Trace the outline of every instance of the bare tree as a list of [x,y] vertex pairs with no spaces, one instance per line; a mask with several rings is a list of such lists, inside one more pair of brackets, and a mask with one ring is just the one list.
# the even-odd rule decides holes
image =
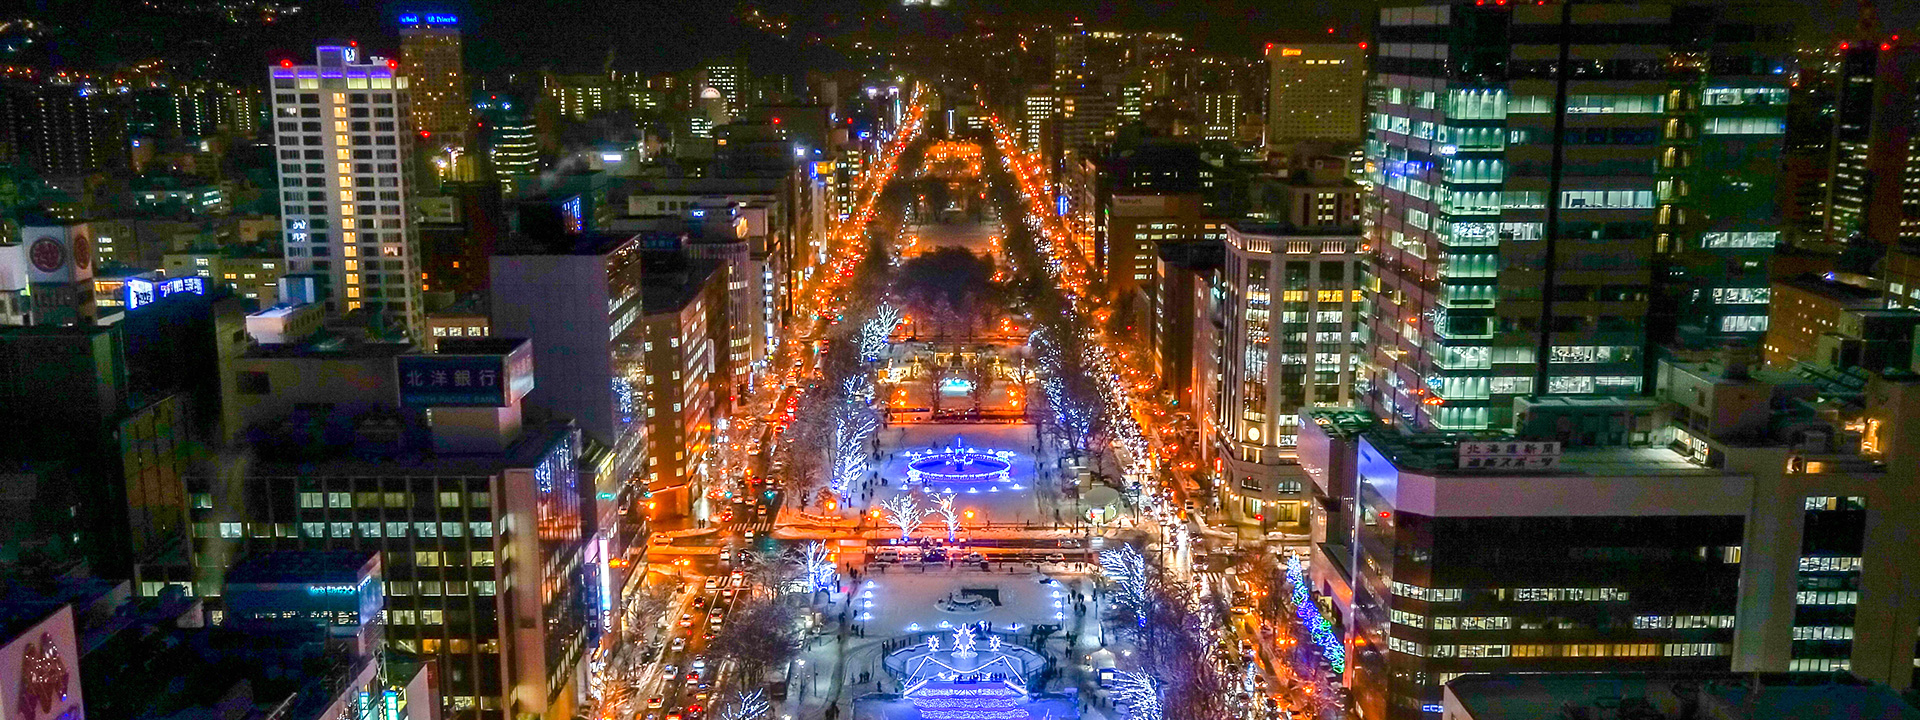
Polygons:
[[758,688],[750,692],[735,692],[734,699],[721,709],[720,720],[763,720],[771,711],[773,705],[763,697],[763,691]]
[[643,585],[627,599],[623,609],[622,622],[625,637],[630,644],[642,641],[659,626],[655,620],[666,614],[671,602],[672,588],[665,585]]
[[960,527],[963,512],[955,507],[955,495],[943,493],[939,498],[936,506],[932,512],[940,516],[946,528],[948,542],[952,542],[956,539],[957,531]]
[[975,409],[980,409],[993,388],[997,378],[996,374],[997,366],[989,354],[981,352],[963,364],[963,376],[970,384],[970,389]]
[[804,570],[798,558],[792,551],[776,552],[748,550],[740,566],[754,593],[766,598],[777,598],[789,592],[796,581],[803,577]]
[[773,600],[759,599],[737,608],[707,647],[712,657],[733,662],[743,685],[750,687],[760,685],[767,670],[790,661],[802,647],[801,615],[799,609]]
[[903,540],[910,538],[912,530],[918,527],[934,511],[920,505],[917,495],[904,489],[897,494],[880,503],[880,509],[884,512],[889,523],[894,525],[901,530]]

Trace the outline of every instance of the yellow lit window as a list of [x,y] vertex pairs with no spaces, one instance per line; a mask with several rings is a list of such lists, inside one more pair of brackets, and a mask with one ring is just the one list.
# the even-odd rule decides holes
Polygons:
[[352,229],[356,227],[354,218],[348,217],[350,218],[344,218],[342,222],[342,227],[345,229]]
[[344,161],[350,159],[350,151],[346,148],[338,148],[336,151],[336,159]]
[[336,134],[336,146],[345,146],[349,144],[347,136],[344,134]]
[[353,215],[353,209],[352,205],[343,203],[340,207],[340,211],[342,215]]
[[360,309],[362,304],[359,302],[356,301],[348,303],[348,310],[352,311]]
[[334,117],[339,118],[345,118],[347,115],[347,109],[343,106],[336,106],[333,108],[334,112]]
[[346,97],[345,93],[337,93],[333,93],[333,103],[337,104],[346,103]]
[[347,257],[356,257],[358,253],[357,251],[357,247],[349,245],[344,248],[344,255]]
[[337,172],[342,175],[350,174],[351,170],[351,164],[343,162],[337,164]]
[[358,270],[358,262],[354,260],[345,260],[343,264],[345,270],[352,272]]
[[347,243],[352,243],[356,242],[356,232],[343,232],[343,241]]
[[355,273],[350,273],[346,275],[346,282],[351,285],[359,283],[359,275]]
[[336,133],[346,133],[348,128],[347,122],[343,120],[336,120],[335,125],[335,129]]
[[353,198],[352,191],[347,189],[342,189],[340,192],[340,200],[343,202],[350,202]]
[[350,287],[346,289],[348,298],[356,298],[360,297],[360,288],[356,287]]

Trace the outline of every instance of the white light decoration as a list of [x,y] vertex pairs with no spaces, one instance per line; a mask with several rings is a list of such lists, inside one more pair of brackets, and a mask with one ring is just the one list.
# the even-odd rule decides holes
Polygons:
[[755,690],[749,693],[736,693],[734,700],[722,710],[719,716],[722,720],[759,720],[767,715],[772,709],[771,703],[763,697],[763,691]]
[[837,570],[829,552],[821,542],[813,541],[802,547],[802,565],[811,592],[830,591],[837,586]]
[[907,492],[901,492],[880,503],[880,509],[884,512],[888,522],[901,530],[903,540],[909,539],[913,530],[933,511],[920,505],[917,495]]
[[1112,675],[1109,687],[1118,703],[1127,707],[1129,720],[1164,720],[1161,696],[1161,684],[1149,674],[1120,671],[1115,671]]

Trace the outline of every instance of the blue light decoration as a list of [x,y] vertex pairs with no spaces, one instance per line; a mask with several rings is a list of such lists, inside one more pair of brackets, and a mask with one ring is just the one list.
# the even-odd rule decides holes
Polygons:
[[1291,593],[1291,600],[1295,607],[1297,616],[1310,633],[1312,640],[1327,660],[1334,673],[1343,674],[1347,665],[1343,642],[1333,631],[1331,625],[1322,615],[1317,604],[1309,596],[1308,585],[1300,559],[1296,556],[1289,557],[1286,576]]
[[1011,480],[1010,471],[1016,452],[1001,450],[985,450],[968,447],[961,438],[956,437],[953,443],[945,448],[911,451],[907,452],[909,484],[962,484],[1006,482]]

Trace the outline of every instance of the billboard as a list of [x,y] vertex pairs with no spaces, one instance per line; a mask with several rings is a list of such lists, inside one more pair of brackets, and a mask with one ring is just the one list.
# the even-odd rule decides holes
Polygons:
[[449,353],[425,355],[402,355],[395,358],[401,404],[412,407],[505,407],[525,396],[533,387],[531,343],[519,341],[512,349],[498,353]]
[[125,310],[132,311],[169,295],[182,292],[202,295],[206,295],[206,279],[198,276],[190,276],[157,280],[135,276],[128,278],[124,284],[125,300]]
[[85,720],[78,650],[71,606],[63,606],[43,620],[8,641],[0,650],[0,718],[7,720]]

